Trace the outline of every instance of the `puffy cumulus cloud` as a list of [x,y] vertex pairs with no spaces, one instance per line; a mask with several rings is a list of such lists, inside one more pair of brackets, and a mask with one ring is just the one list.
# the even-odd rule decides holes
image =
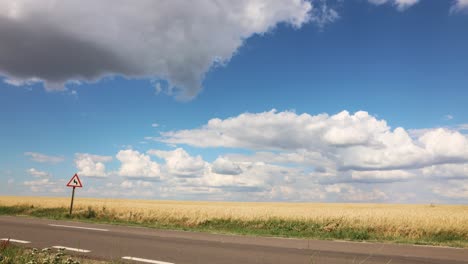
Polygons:
[[427,162],[427,155],[423,155],[424,150],[420,146],[416,145],[414,141],[403,128],[398,128],[393,131],[386,131],[379,134],[380,140],[379,139],[380,146],[373,147],[362,145],[344,149],[340,152],[341,167],[359,170],[395,169],[404,168],[415,166],[419,167],[423,163]]
[[234,162],[242,161],[261,162],[266,162],[274,164],[299,165],[310,167],[313,167],[314,171],[319,172],[324,172],[332,170],[336,170],[336,163],[330,158],[324,155],[328,153],[323,153],[301,149],[290,152],[274,152],[260,151],[248,156],[239,154],[228,154],[225,156]]
[[463,178],[468,179],[468,163],[464,164],[453,164],[435,165],[423,168],[422,170],[422,174],[429,177],[438,178]]
[[419,136],[416,140],[412,139],[406,131],[402,128],[396,128],[393,133],[389,132],[382,135],[381,140],[382,147],[378,148],[372,148],[360,146],[346,149],[342,154],[342,167],[360,170],[387,169],[387,170],[420,168],[436,164],[468,162],[468,142],[467,137],[457,131],[453,131],[446,129],[437,129],[427,130]]
[[177,190],[191,190],[196,193],[188,193],[185,195],[192,195],[196,194],[205,195],[219,195],[221,189],[225,194],[254,193],[258,194],[271,191],[272,186],[285,183],[295,175],[301,173],[299,169],[293,168],[288,168],[262,162],[252,162],[248,161],[240,162],[233,162],[224,157],[219,157],[212,163],[204,162],[200,156],[195,157],[190,155],[184,150],[180,148],[173,151],[151,150],[146,153],[162,158],[166,161],[161,167],[161,174],[164,174],[164,179],[160,183],[168,188],[172,189],[177,186]]
[[298,169],[290,169],[270,164],[259,162],[254,163],[250,162],[243,162],[238,164],[242,173],[236,174],[221,174],[217,173],[212,170],[207,170],[201,177],[188,183],[198,186],[217,188],[232,192],[260,192],[270,190],[273,185],[282,184],[287,176],[298,172]]
[[161,176],[161,172],[159,164],[151,160],[149,156],[134,150],[129,149],[127,150],[122,150],[117,153],[116,157],[121,163],[120,169],[117,174],[125,177],[139,179],[146,179],[159,180]]
[[379,120],[363,111],[356,112],[353,116],[348,111],[344,111],[332,116],[327,119],[327,127],[322,136],[322,137],[326,144],[342,147],[357,145],[365,145],[378,144],[376,136],[377,135],[387,132],[389,129],[385,121]]
[[31,168],[27,170],[28,174],[34,177],[43,178],[47,178],[51,177],[51,174],[47,172],[38,170],[34,168]]
[[261,163],[249,163],[247,162],[241,165],[242,173],[236,175],[230,174],[219,174],[212,171],[208,170],[199,178],[191,183],[200,186],[218,188],[232,192],[259,192],[271,188],[272,181],[272,177],[281,176],[280,168],[272,165]]
[[[436,197],[445,201],[465,201],[463,184],[456,184],[454,179],[464,184],[467,164],[446,164],[429,166],[421,169],[377,170],[342,170],[333,165],[333,159],[328,156],[331,167],[327,164],[320,167],[313,165],[326,157],[304,152],[291,153],[269,152],[259,152],[253,155],[227,154],[218,157],[212,162],[206,162],[199,156],[190,155],[186,150],[180,148],[172,150],[150,150],[145,154],[132,150],[122,150],[116,155],[121,164],[120,170],[114,173],[117,177],[108,178],[105,182],[95,179],[89,179],[86,195],[118,197],[122,195],[126,197],[213,200],[278,201],[329,201],[340,202],[344,201],[355,202],[419,202]],[[29,181],[23,184],[37,192],[41,190],[38,186],[43,184],[51,188],[58,188],[57,183],[48,178],[38,178],[42,181]],[[158,164],[150,159],[151,154],[165,161]],[[334,147],[340,151],[344,147]],[[276,155],[278,159],[271,159]],[[307,161],[312,158],[312,162]]]
[[457,131],[451,131],[447,129],[440,128],[428,132],[424,134],[419,138],[419,142],[423,144],[424,148],[433,156],[435,156],[440,159],[444,159],[448,162],[458,162],[465,161],[468,157],[468,140],[466,136],[461,134]]
[[403,11],[412,6],[418,3],[421,0],[367,0],[371,3],[376,5],[380,5],[388,3],[390,3],[396,7],[399,11]]
[[24,154],[25,156],[29,156],[33,161],[41,163],[50,163],[54,164],[59,163],[64,161],[64,158],[60,156],[52,156],[41,153],[33,152],[25,152]]
[[282,112],[272,111],[254,114],[250,113],[245,113],[238,116],[222,120],[217,118],[209,120],[205,126],[197,129],[163,132],[162,131],[160,141],[173,144],[186,144],[198,147],[235,147],[259,149],[291,150],[306,149],[311,150],[318,149],[326,145],[334,147],[357,145],[366,145],[376,142],[374,136],[389,130],[386,122],[377,120],[366,112],[359,111],[353,115],[346,111],[330,116],[326,114],[321,114],[314,116],[305,113],[300,115],[288,111]]
[[95,81],[107,75],[122,75],[128,78],[166,79],[169,83],[168,93],[176,91],[181,98],[192,98],[200,91],[204,74],[214,65],[227,63],[242,44],[244,40],[255,34],[264,34],[280,23],[286,23],[297,28],[310,21],[312,16],[325,14],[327,18],[315,19],[320,23],[331,21],[337,14],[326,11],[312,14],[313,6],[308,0],[202,0],[192,4],[182,0],[165,0],[161,1],[145,0],[138,1],[126,0],[103,0],[99,1],[85,0],[72,0],[66,1],[0,0],[0,35],[4,36],[0,50],[0,73],[8,78],[12,84],[24,84],[30,82],[43,82],[46,88],[50,90],[62,89],[67,81]]
[[237,175],[243,172],[239,165],[224,157],[218,157],[213,163],[211,167],[212,172],[219,174],[232,175]]
[[[401,128],[397,128],[391,133],[387,133],[383,135],[381,143],[384,147],[375,149],[365,148],[348,149],[343,155],[343,162],[344,166],[359,169],[388,169],[411,168],[420,168],[436,164],[455,163],[461,163],[468,162],[468,141],[467,137],[459,132],[441,128],[437,129],[428,129],[415,140],[411,138],[405,130]],[[353,156],[359,153],[358,158]]]
[[104,163],[112,161],[112,156],[103,156],[95,155],[84,153],[76,153],[74,162],[80,176],[97,177],[106,177],[108,174]]
[[468,140],[466,136],[457,131],[446,129],[428,129],[420,133],[419,138],[414,138],[404,129],[400,127],[392,130],[384,120],[379,120],[365,112],[361,111],[351,114],[346,111],[330,116],[326,114],[321,114],[313,116],[306,113],[299,115],[293,112],[280,112],[272,111],[255,114],[247,113],[238,116],[225,119],[210,119],[207,124],[200,128],[185,130],[162,132],[158,140],[173,144],[185,144],[198,147],[225,147],[280,151],[281,153],[260,152],[265,159],[269,154],[271,160],[279,162],[306,163],[316,166],[316,170],[321,171],[328,169],[365,171],[386,170],[416,169],[438,164],[468,162]]
[[156,156],[165,160],[165,167],[168,174],[174,175],[178,177],[196,177],[202,174],[205,169],[206,164],[200,156],[193,157],[188,154],[183,148],[178,148],[172,151],[150,150],[146,153]]
[[453,6],[452,6],[450,11],[453,13],[463,11],[468,11],[468,0],[455,0]]
[[[459,130],[446,128],[431,128],[412,133],[400,127],[393,129],[385,121],[362,111],[351,113],[344,111],[334,115],[322,114],[314,115],[289,112],[270,111],[256,114],[248,113],[224,119],[212,119],[202,127],[177,131],[161,132],[157,140],[177,146],[172,150],[148,150],[145,154],[129,149],[119,151],[116,156],[121,165],[116,174],[124,177],[112,177],[116,181],[108,193],[142,196],[177,199],[244,200],[258,201],[273,200],[304,201],[401,202],[423,202],[436,197],[440,201],[465,201],[463,186],[445,182],[463,182],[468,176],[468,137]],[[182,144],[205,148],[210,147],[222,147],[222,154],[211,162],[205,161],[201,155],[194,155],[178,146]],[[247,150],[247,154],[229,154],[229,148]],[[149,182],[157,179],[157,183]]]
[[198,193],[206,195],[214,194],[218,196],[219,192],[215,190],[223,190],[227,193],[258,193],[268,192],[276,184],[281,184],[290,182],[294,177],[302,173],[299,169],[280,166],[263,162],[252,162],[247,158],[243,161],[235,162],[226,157],[221,156],[211,163],[204,161],[201,156],[190,156],[183,148],[178,148],[170,151],[156,150],[155,149],[147,151],[147,154],[157,156],[165,161],[161,166],[161,172],[164,176],[164,180],[160,182],[169,188],[177,186],[186,190],[194,190]]

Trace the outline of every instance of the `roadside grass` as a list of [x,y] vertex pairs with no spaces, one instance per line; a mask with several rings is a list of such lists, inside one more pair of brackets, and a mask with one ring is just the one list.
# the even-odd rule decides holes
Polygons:
[[8,241],[0,241],[0,263],[3,264],[72,264],[87,264],[122,263],[124,262],[116,262],[102,261],[70,256],[65,254],[63,250],[53,250],[49,248],[45,248],[41,250],[25,248],[13,245]]
[[444,223],[441,223],[441,228],[425,229],[420,227],[402,226],[397,229],[382,225],[362,224],[351,225],[349,221],[342,217],[334,217],[324,218],[319,221],[312,219],[286,219],[279,217],[271,217],[255,219],[223,218],[214,217],[196,221],[188,217],[178,217],[160,215],[156,216],[146,215],[136,212],[129,211],[123,215],[104,207],[94,207],[90,206],[76,209],[71,217],[68,213],[68,208],[63,207],[45,208],[32,205],[14,205],[8,206],[0,205],[0,215],[24,215],[43,218],[69,220],[75,220],[87,222],[150,227],[148,228],[194,231],[198,231],[214,233],[298,238],[336,240],[386,242],[427,245],[461,247],[468,248],[468,230],[444,228]]

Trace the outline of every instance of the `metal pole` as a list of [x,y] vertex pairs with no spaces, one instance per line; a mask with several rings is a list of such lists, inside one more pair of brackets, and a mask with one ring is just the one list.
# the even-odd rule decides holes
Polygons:
[[72,194],[70,209],[70,212],[69,213],[71,217],[72,212],[74,199],[75,189],[77,187],[73,187]]

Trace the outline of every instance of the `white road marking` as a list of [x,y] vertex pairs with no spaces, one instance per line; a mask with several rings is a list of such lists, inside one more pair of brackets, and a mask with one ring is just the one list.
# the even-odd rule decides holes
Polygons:
[[83,253],[87,253],[91,252],[90,250],[80,249],[67,247],[61,246],[53,246],[52,248],[60,249],[64,249],[70,251],[80,252]]
[[32,242],[28,241],[18,240],[14,239],[13,239],[4,238],[0,239],[2,241],[7,241],[9,240],[11,242],[24,244],[28,244]]
[[125,256],[126,257],[122,257],[122,259],[135,261],[140,262],[150,263],[157,264],[175,264],[173,263],[160,261],[147,259],[133,257]]
[[97,231],[101,231],[105,232],[109,231],[108,229],[92,228],[85,227],[73,226],[61,225],[53,224],[49,224],[49,226],[58,227],[72,228],[77,229],[81,229]]

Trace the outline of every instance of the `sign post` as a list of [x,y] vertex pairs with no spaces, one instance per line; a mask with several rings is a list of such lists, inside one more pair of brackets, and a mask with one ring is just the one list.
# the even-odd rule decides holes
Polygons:
[[76,188],[74,185],[72,192],[71,204],[70,207],[69,214],[72,215],[72,211],[74,199],[75,189]]
[[73,187],[71,201],[70,209],[69,213],[71,216],[72,212],[74,200],[75,190],[76,187],[80,188],[84,187],[83,186],[77,174],[75,174],[70,180],[67,185],[67,187]]

